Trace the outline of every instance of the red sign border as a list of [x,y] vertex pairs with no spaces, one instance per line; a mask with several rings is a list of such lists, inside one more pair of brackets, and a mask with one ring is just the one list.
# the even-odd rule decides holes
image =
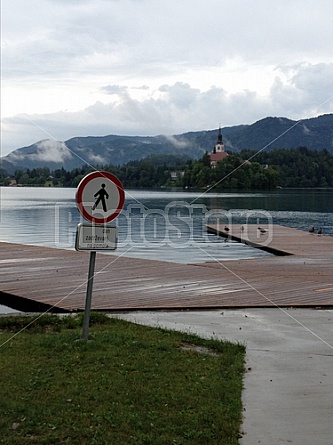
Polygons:
[[[122,185],[119,179],[111,173],[102,171],[96,171],[88,174],[81,180],[77,188],[76,199],[77,207],[82,216],[88,221],[92,223],[99,224],[105,224],[113,220],[118,217],[122,210],[124,205],[125,197],[125,193]],[[82,197],[84,189],[90,181],[100,177],[105,178],[109,180],[115,184],[118,190],[119,194],[119,201],[118,206],[115,212],[106,218],[95,218],[86,211],[82,202]]]

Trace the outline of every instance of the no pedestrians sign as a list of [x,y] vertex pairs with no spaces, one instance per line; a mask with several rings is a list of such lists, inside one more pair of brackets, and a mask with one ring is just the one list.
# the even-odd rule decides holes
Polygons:
[[76,199],[78,209],[82,216],[88,221],[94,224],[105,224],[115,219],[120,213],[124,205],[125,195],[122,185],[118,178],[108,172],[101,171],[97,171],[88,174],[82,179],[77,188]]

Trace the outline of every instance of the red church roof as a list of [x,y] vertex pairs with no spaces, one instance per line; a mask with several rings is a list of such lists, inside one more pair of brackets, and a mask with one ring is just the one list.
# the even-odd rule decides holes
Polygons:
[[220,152],[212,153],[210,155],[210,160],[211,166],[216,166],[218,162],[224,159],[228,156],[228,153],[224,152]]
[[217,153],[212,153],[210,154],[210,158],[211,162],[217,162],[222,160],[228,156],[228,153],[224,152],[215,152]]

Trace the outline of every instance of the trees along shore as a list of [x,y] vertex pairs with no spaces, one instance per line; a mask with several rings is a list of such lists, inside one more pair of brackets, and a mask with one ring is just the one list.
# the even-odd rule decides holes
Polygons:
[[[273,189],[277,187],[313,187],[333,187],[333,155],[326,150],[320,151],[310,150],[305,147],[301,147],[294,149],[277,149],[269,151],[257,152],[248,150],[235,154],[231,153],[214,167],[210,166],[210,156],[206,152],[201,159],[192,160],[182,155],[152,155],[144,159],[130,162],[122,166],[96,166],[95,169],[108,171],[116,175],[120,180],[125,188],[146,188],[177,187],[187,189],[206,188],[214,186],[214,190],[229,189]],[[0,185],[36,186],[57,187],[76,187],[84,176],[93,170],[89,165],[67,171],[62,168],[51,171],[48,167],[23,170],[18,169],[13,176],[9,176],[5,171],[0,171]]]

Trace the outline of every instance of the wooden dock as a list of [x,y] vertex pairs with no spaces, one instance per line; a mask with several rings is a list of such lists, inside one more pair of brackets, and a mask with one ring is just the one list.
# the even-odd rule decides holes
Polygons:
[[[262,248],[279,252],[279,256],[267,258],[235,261],[213,261],[208,263],[191,265],[128,258],[97,253],[92,306],[94,310],[116,311],[170,309],[237,308],[262,307],[333,307],[333,237],[313,235],[305,232],[280,226],[263,227],[259,235],[257,226],[231,226],[227,232],[224,227],[209,226],[208,230]],[[75,311],[84,310],[89,253],[7,243],[0,243],[0,303],[26,310],[43,310],[52,308],[56,311]]]
[[243,243],[266,251],[279,256],[294,255],[315,258],[324,255],[333,255],[333,237],[309,233],[304,231],[278,225],[264,225],[258,226],[253,224],[245,225],[234,225],[229,226],[223,225],[207,225],[207,232],[219,235],[224,238]]

